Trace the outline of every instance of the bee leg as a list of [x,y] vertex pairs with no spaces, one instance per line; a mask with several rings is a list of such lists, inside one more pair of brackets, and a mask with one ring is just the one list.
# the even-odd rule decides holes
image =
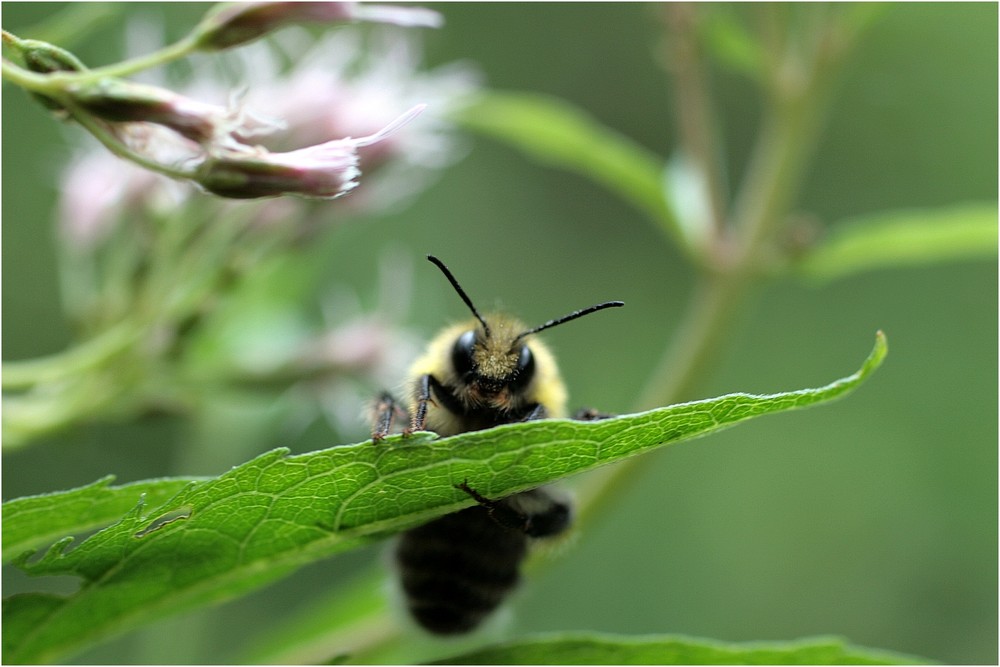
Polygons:
[[480,504],[488,508],[493,508],[497,503],[481,495],[474,489],[469,486],[466,480],[460,484],[454,485],[457,489],[461,490],[470,496]]
[[479,504],[487,509],[490,517],[503,527],[520,530],[524,533],[528,519],[527,517],[500,502],[492,500],[483,496],[467,484],[467,480],[455,486],[476,500]]
[[373,442],[377,444],[387,436],[390,432],[394,415],[399,416],[406,416],[405,412],[398,402],[392,395],[387,392],[383,392],[379,396],[374,408],[374,415],[372,435]]
[[[542,489],[536,489],[521,493],[499,501],[495,501],[483,496],[464,482],[455,486],[469,495],[488,511],[490,518],[500,526],[521,532],[530,537],[538,538],[552,536],[564,531],[570,522],[571,514],[570,506],[566,502],[561,502],[552,497]],[[519,499],[522,506],[526,502],[533,506],[537,506],[536,510],[529,513],[520,511],[513,506]]]
[[421,375],[417,382],[417,387],[416,406],[409,425],[404,431],[404,435],[408,435],[414,431],[424,430],[425,426],[427,409],[428,402],[432,402],[431,391],[431,381],[437,382],[432,376],[428,374]]
[[607,419],[614,417],[615,415],[608,413],[602,413],[590,408],[582,408],[573,415],[573,419],[583,421],[593,421]]
[[548,412],[544,406],[540,404],[536,404],[520,421],[528,421],[544,419],[548,416]]
[[414,410],[409,427],[403,431],[404,435],[408,435],[415,431],[426,430],[426,419],[428,404],[434,405],[456,415],[464,412],[464,406],[449,388],[443,384],[432,374],[425,374],[418,377],[416,382],[414,395],[415,403]]

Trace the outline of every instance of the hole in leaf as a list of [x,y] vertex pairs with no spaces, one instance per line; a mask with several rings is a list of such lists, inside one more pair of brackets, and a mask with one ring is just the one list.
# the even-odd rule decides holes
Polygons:
[[192,514],[193,508],[189,506],[183,506],[179,508],[166,513],[155,519],[145,528],[134,535],[135,538],[142,538],[153,532],[159,530],[167,525],[176,521],[188,519]]

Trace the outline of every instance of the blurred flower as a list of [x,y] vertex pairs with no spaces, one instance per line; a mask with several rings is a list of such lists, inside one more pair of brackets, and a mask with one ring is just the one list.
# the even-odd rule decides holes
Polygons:
[[[262,137],[260,141],[271,150],[283,150],[324,142],[335,137],[354,137],[370,135],[393,120],[401,109],[424,103],[428,110],[404,131],[359,150],[365,175],[362,187],[343,202],[338,211],[382,209],[403,200],[427,186],[438,171],[465,154],[447,117],[475,92],[480,77],[472,67],[457,63],[423,71],[417,36],[394,28],[380,28],[363,32],[360,28],[344,27],[315,41],[302,30],[286,30],[274,38],[280,49],[277,53],[274,44],[260,43],[229,54],[231,68],[253,84],[245,92],[245,104],[266,116],[284,119],[287,128]],[[219,76],[207,67],[216,63],[204,63],[188,93],[205,100],[221,99]],[[286,70],[279,65],[283,58],[295,63],[294,69]]]
[[441,15],[431,10],[415,7],[368,5],[352,2],[253,2],[249,3],[230,3],[221,5],[214,11],[209,13],[195,31],[196,39],[200,48],[206,50],[224,49],[247,43],[288,24],[302,22],[341,22],[358,20],[387,23],[410,27],[438,27],[442,24]]
[[191,191],[189,187],[136,166],[113,155],[102,149],[96,149],[81,154],[71,162],[63,175],[58,210],[60,235],[64,246],[75,251],[87,251],[103,241],[126,212],[147,211],[165,211],[179,206]]
[[441,28],[444,23],[443,17],[436,11],[420,7],[411,7],[396,5],[381,5],[356,2],[352,4],[351,12],[355,20],[396,25],[402,27],[418,27]]
[[[295,191],[333,197],[357,186],[357,168],[364,168],[363,186],[323,216],[383,208],[400,202],[426,186],[439,170],[462,155],[446,116],[474,92],[478,76],[470,67],[454,64],[422,71],[418,43],[403,30],[379,27],[366,36],[359,28],[345,27],[317,39],[300,29],[282,30],[271,43],[261,42],[220,56],[192,58],[193,72],[186,84],[174,85],[177,119],[189,114],[213,116],[217,144],[222,146],[205,165],[207,147],[162,125],[140,122],[111,123],[111,129],[131,150],[158,162],[211,172],[207,189],[247,195],[277,194],[283,184]],[[83,246],[101,240],[126,208],[132,217],[145,217],[144,206],[178,205],[196,191],[187,184],[152,175],[95,147],[72,160],[64,178],[65,192],[60,203],[61,228],[67,244]],[[242,216],[266,229],[268,220],[302,224],[307,213],[298,201],[271,198],[243,210]],[[343,150],[352,140],[341,137],[372,137],[394,120],[401,110],[425,103],[428,109],[404,131],[381,137],[377,142],[354,140],[355,154]],[[144,50],[159,41],[149,22],[136,21],[130,28],[131,41]],[[165,79],[145,77],[146,82],[168,88]],[[180,100],[201,100],[193,107]],[[243,85],[239,96],[231,93]],[[264,164],[253,163],[262,155]]]
[[[379,388],[397,384],[407,364],[418,351],[416,337],[375,315],[362,315],[328,331],[309,348],[310,362],[315,365],[324,364],[329,371],[321,378],[309,383],[308,388],[328,422],[337,432],[354,434],[369,427],[367,409]],[[378,379],[385,379],[385,383],[380,384]]]
[[[304,347],[298,362],[304,376],[313,378],[303,386],[315,399],[330,425],[340,433],[353,435],[366,432],[370,426],[368,413],[373,398],[378,391],[399,386],[407,367],[419,352],[420,337],[402,325],[412,301],[412,263],[408,254],[401,251],[389,251],[380,258],[378,264],[378,294],[376,306],[367,312],[361,307],[358,295],[340,286],[323,304],[328,330]],[[321,372],[310,372],[306,369],[325,369]]]

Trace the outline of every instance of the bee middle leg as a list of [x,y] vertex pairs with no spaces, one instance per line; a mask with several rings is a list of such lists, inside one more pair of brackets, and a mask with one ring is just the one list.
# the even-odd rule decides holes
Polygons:
[[424,374],[418,378],[416,386],[416,397],[415,408],[409,426],[404,430],[404,434],[408,435],[415,431],[425,430],[427,409],[429,403],[434,404],[434,400],[432,394],[432,388],[439,393],[443,392],[443,388],[439,381],[432,375],[428,374]]
[[[519,531],[530,537],[539,538],[553,536],[564,531],[569,526],[571,519],[571,509],[568,503],[557,499],[544,489],[533,489],[499,500],[492,500],[483,496],[468,485],[467,480],[454,486],[466,493],[487,509],[490,517],[502,527]],[[514,505],[531,507],[532,511],[521,511]]]
[[594,421],[612,418],[614,414],[600,412],[591,408],[581,408],[573,416],[573,420],[586,421]]
[[530,421],[544,419],[548,417],[548,412],[543,404],[535,404],[519,421]]

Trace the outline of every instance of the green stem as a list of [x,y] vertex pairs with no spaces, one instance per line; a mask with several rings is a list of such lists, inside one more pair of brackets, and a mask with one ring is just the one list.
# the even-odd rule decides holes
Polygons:
[[664,4],[669,49],[667,62],[674,81],[678,130],[682,150],[705,177],[707,202],[713,229],[717,232],[721,231],[725,217],[726,185],[716,127],[715,114],[706,79],[703,48],[698,38],[700,8],[696,4],[680,2]]
[[692,398],[701,379],[706,376],[722,343],[730,329],[729,325],[752,282],[750,278],[741,275],[729,276],[719,274],[705,279],[697,286],[670,346],[663,353],[649,382],[637,401],[637,409],[644,410],[671,404]]
[[[812,50],[805,62],[794,59],[804,54],[792,52],[773,63],[774,98],[745,177],[736,198],[730,223],[733,235],[718,234],[714,249],[714,270],[701,278],[690,305],[672,342],[660,359],[638,403],[640,410],[670,404],[690,397],[715,360],[735,314],[758,276],[756,265],[776,232],[786,220],[802,178],[805,165],[815,143],[829,93],[834,58],[822,47],[835,27],[828,25],[813,35]],[[578,490],[580,521],[586,521],[599,509],[607,505],[607,497],[617,492],[637,469],[639,458],[595,471]]]
[[[107,78],[122,78],[153,67],[164,65],[187,56],[197,50],[197,41],[190,35],[183,39],[154,52],[124,61],[101,67],[79,71],[57,71],[43,74],[31,71],[18,66],[4,58],[2,72],[4,78],[22,87],[37,93],[61,99],[70,86],[92,83]],[[3,31],[4,41],[15,46],[23,41],[7,31]]]
[[[698,286],[671,344],[664,352],[638,402],[639,410],[677,403],[692,397],[701,379],[707,375],[730,328],[730,324],[753,283],[749,279],[719,275],[708,277]],[[610,466],[606,466],[588,474],[576,490],[578,515],[581,523],[590,521],[609,506],[607,499],[624,490],[641,468],[649,464],[643,457],[636,457]]]
[[76,121],[102,143],[110,152],[121,158],[134,163],[148,170],[176,180],[190,180],[194,176],[193,172],[173,168],[145,157],[129,148],[101,123],[88,114],[77,109],[70,103],[63,103]]
[[174,43],[154,52],[117,63],[89,70],[72,76],[75,83],[92,81],[108,77],[121,78],[144,70],[163,65],[185,57],[198,50],[196,41],[191,34]]
[[[50,95],[52,94],[52,90],[48,83],[48,75],[39,74],[23,68],[4,58],[0,62],[0,71],[4,79],[21,87],[30,91]],[[5,31],[4,34],[5,37],[10,34]]]
[[9,361],[3,363],[2,386],[4,390],[25,389],[36,385],[60,381],[67,378],[81,375],[105,362],[111,357],[126,349],[136,341],[140,333],[130,322],[108,330],[101,335],[62,352],[46,357],[21,361]]
[[752,156],[745,180],[734,203],[732,221],[739,238],[737,243],[738,255],[736,259],[740,271],[751,270],[778,230],[785,222],[803,178],[808,158],[812,151],[820,123],[820,94],[815,85],[786,99],[778,100],[768,116]]

